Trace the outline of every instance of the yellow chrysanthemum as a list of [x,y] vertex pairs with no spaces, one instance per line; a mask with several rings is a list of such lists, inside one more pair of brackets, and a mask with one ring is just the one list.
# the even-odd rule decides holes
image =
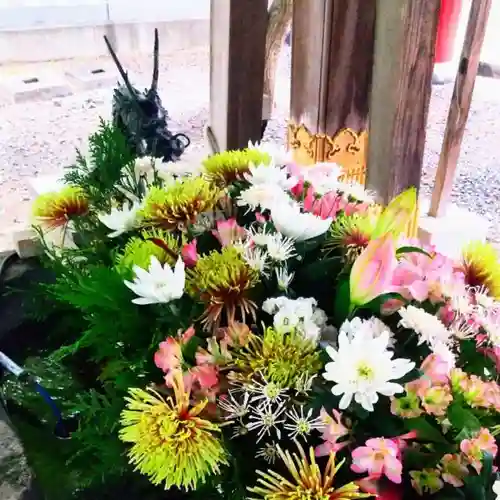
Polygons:
[[256,304],[248,298],[248,292],[260,281],[258,272],[250,267],[243,258],[240,251],[234,247],[225,247],[221,252],[215,251],[200,258],[189,274],[188,289],[193,296],[198,296],[206,305],[203,322],[208,329],[220,327],[223,311],[227,321],[227,325],[232,325],[237,320],[236,316],[238,312],[243,323],[245,323],[247,314],[255,319]]
[[34,202],[32,211],[36,222],[41,224],[46,228],[51,229],[65,225],[72,218],[84,215],[88,213],[89,207],[88,201],[82,189],[72,186],[68,186],[57,192],[46,193],[39,196]]
[[211,183],[200,177],[195,177],[180,182],[176,182],[163,189],[156,187],[151,188],[144,201],[144,207],[141,212],[145,226],[149,225],[161,227],[168,230],[177,229],[183,230],[190,224],[195,222],[199,214],[213,209],[220,196],[220,190]]
[[345,500],[374,497],[372,495],[360,492],[359,486],[352,482],[338,488],[334,486],[335,476],[344,463],[345,459],[336,465],[335,461],[336,457],[335,453],[331,453],[324,472],[322,473],[315,459],[314,448],[310,448],[308,457],[300,444],[296,442],[299,454],[295,453],[285,452],[278,446],[278,454],[285,465],[290,475],[288,478],[272,470],[267,472],[257,471],[259,477],[257,486],[248,489],[250,493],[258,496],[249,499],[251,500]]
[[498,254],[491,244],[480,242],[471,242],[462,250],[462,271],[464,272],[466,284],[472,287],[482,287],[486,288],[490,295],[496,299],[500,299],[500,265],[498,261]]
[[152,228],[154,229],[141,231],[141,237],[134,237],[130,238],[125,247],[123,252],[117,257],[117,265],[121,268],[131,269],[135,265],[147,270],[151,263],[151,257],[153,256],[157,258],[161,264],[168,263],[172,266],[177,261],[180,250],[180,246],[178,240],[168,231],[158,228]]
[[219,473],[221,465],[227,464],[225,451],[221,442],[214,434],[220,432],[219,426],[199,416],[207,404],[206,400],[191,408],[189,402],[190,395],[184,388],[182,375],[174,377],[173,387],[174,395],[165,398],[151,388],[145,390],[134,388],[129,391],[130,397],[126,398],[127,408],[122,412],[120,421],[123,426],[119,434],[121,440],[133,444],[128,454],[130,461],[140,473],[147,475],[154,485],[165,483],[165,489],[175,486],[186,490],[195,489],[210,475]]
[[250,380],[255,376],[262,375],[269,381],[286,388],[297,388],[303,380],[305,373],[311,376],[317,373],[322,367],[319,353],[315,342],[294,331],[288,332],[280,332],[269,326],[262,337],[254,334],[250,335],[246,346],[235,354],[236,358],[235,363],[238,371],[232,374],[233,378],[243,383]]
[[209,179],[213,180],[219,186],[224,187],[238,180],[243,179],[245,173],[249,172],[250,163],[257,165],[262,164],[269,165],[272,159],[269,154],[256,149],[244,149],[233,151],[225,151],[211,156],[206,159],[203,164],[205,173]]

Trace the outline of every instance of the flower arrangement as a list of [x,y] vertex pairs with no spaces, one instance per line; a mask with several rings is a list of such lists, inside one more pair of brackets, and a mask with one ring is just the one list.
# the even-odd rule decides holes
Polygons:
[[[50,387],[65,412],[76,416],[79,424],[71,439],[79,457],[66,466],[89,484],[127,476],[147,478],[158,490],[173,489],[227,498],[344,500],[358,498],[402,499],[421,498],[496,500],[500,495],[497,454],[500,431],[500,265],[488,244],[474,243],[464,249],[462,260],[454,261],[403,234],[417,203],[415,189],[404,192],[382,210],[362,186],[342,182],[337,166],[297,167],[281,152],[250,144],[247,150],[218,153],[200,165],[162,164],[125,155],[120,137],[104,123],[92,140],[91,157],[74,166],[66,177],[68,188],[35,201],[34,216],[57,280],[43,288],[45,304],[70,318],[73,325],[55,338],[43,358],[66,374],[71,383]],[[63,230],[66,238],[52,238],[50,233]]]

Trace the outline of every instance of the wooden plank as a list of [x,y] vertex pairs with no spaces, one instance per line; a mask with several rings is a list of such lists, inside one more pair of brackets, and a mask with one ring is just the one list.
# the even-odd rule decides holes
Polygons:
[[210,90],[210,125],[207,131],[209,138],[213,144],[212,148],[222,150],[246,147],[248,140],[259,141],[261,136],[263,91],[267,18],[267,0],[211,0]]
[[464,133],[471,104],[474,86],[480,62],[480,55],[486,31],[486,27],[491,5],[491,0],[474,0],[472,3],[461,58],[461,62],[457,73],[453,95],[451,101],[445,133],[430,205],[429,215],[435,217],[445,216],[446,207],[452,188]]
[[326,95],[325,133],[332,137],[342,128],[350,128],[359,132],[367,129],[368,121],[369,97],[371,85],[374,48],[374,37],[376,4],[376,0],[333,0],[332,5],[330,23],[330,38],[328,48],[328,71]]
[[310,131],[315,132],[324,127],[324,121],[320,128],[321,102],[320,96],[323,87],[322,74],[327,65],[327,57],[325,44],[329,33],[324,31],[331,0],[295,0],[293,8],[292,33],[291,105],[290,117],[292,122],[305,125]]
[[424,150],[428,110],[431,91],[431,82],[440,0],[377,0],[377,6],[375,36],[375,56],[370,107],[368,158],[367,175],[367,187],[377,193],[382,203],[386,203],[402,191],[411,186],[419,188]]

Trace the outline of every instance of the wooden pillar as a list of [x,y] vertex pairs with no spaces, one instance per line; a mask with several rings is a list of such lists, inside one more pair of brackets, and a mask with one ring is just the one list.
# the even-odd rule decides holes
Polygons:
[[366,162],[367,124],[373,57],[375,11],[375,0],[295,0],[292,29],[292,65],[291,108],[288,141],[297,162],[303,164],[327,161],[337,163],[343,167],[348,178],[363,182]]
[[410,186],[419,187],[423,158],[429,102],[431,94],[431,84],[440,0],[377,0],[377,14],[375,38],[375,56],[370,104],[370,137],[368,153],[367,187],[376,191],[383,203],[387,203],[395,196]]
[[471,104],[474,86],[480,61],[481,48],[485,37],[487,21],[492,4],[491,0],[477,0],[472,3],[469,18],[464,44],[461,56],[461,63],[456,77],[454,90],[452,98],[440,157],[430,206],[429,215],[435,217],[445,216],[446,206],[452,189],[455,172],[458,162],[461,144],[463,137]]
[[210,122],[207,133],[212,149],[217,150],[235,149],[246,147],[249,140],[256,141],[260,140],[262,123],[262,109],[267,22],[267,0],[211,0],[210,67]]

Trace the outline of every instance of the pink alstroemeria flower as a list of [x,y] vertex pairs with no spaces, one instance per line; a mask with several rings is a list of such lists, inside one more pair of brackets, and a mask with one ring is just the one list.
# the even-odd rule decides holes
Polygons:
[[[409,252],[404,254],[398,264],[394,272],[392,284],[395,292],[400,293],[405,299],[410,300],[414,299],[420,302],[430,300],[433,304],[443,300],[442,288],[444,283],[450,283],[457,282],[461,279],[461,274],[455,272],[453,261],[441,254],[435,252],[433,247],[424,247],[423,249],[432,257],[419,252]],[[420,247],[420,244],[409,241],[407,245]]]
[[366,441],[366,446],[359,447],[353,450],[352,455],[352,462],[351,469],[357,473],[367,473],[371,476],[380,478],[384,475],[392,482],[398,484],[402,483],[402,463],[398,457],[400,452],[398,445],[392,439],[378,438],[373,438]]
[[188,268],[195,266],[198,260],[199,256],[197,252],[197,240],[195,239],[189,243],[185,244],[182,248],[181,253],[182,258],[185,264]]
[[246,236],[246,231],[244,227],[239,226],[235,218],[231,218],[227,220],[221,220],[217,221],[217,229],[212,231],[212,233],[218,240],[223,247],[229,246],[235,242],[244,239]]
[[482,461],[484,453],[489,453],[495,458],[498,452],[498,448],[495,439],[491,434],[488,429],[482,428],[474,439],[463,439],[460,444],[460,449],[467,459],[469,463],[477,472],[479,474],[482,469]]
[[333,408],[331,411],[333,417],[329,415],[327,411],[322,407],[320,414],[320,416],[325,426],[322,433],[322,437],[325,442],[315,448],[315,456],[327,456],[332,452],[337,452],[349,444],[349,439],[340,443],[338,441],[342,438],[349,435],[350,431],[342,422],[342,414]]
[[313,214],[323,219],[332,218],[334,221],[339,212],[343,210],[347,206],[347,202],[341,194],[332,191],[323,195],[324,196],[317,197],[312,187],[309,187],[303,203],[304,210]]
[[386,234],[385,236],[371,241],[365,249],[355,261],[350,274],[350,301],[352,306],[361,306],[369,302],[382,294],[393,291],[391,284],[393,277],[393,272],[397,265],[397,261],[395,253],[394,237],[390,234]]

